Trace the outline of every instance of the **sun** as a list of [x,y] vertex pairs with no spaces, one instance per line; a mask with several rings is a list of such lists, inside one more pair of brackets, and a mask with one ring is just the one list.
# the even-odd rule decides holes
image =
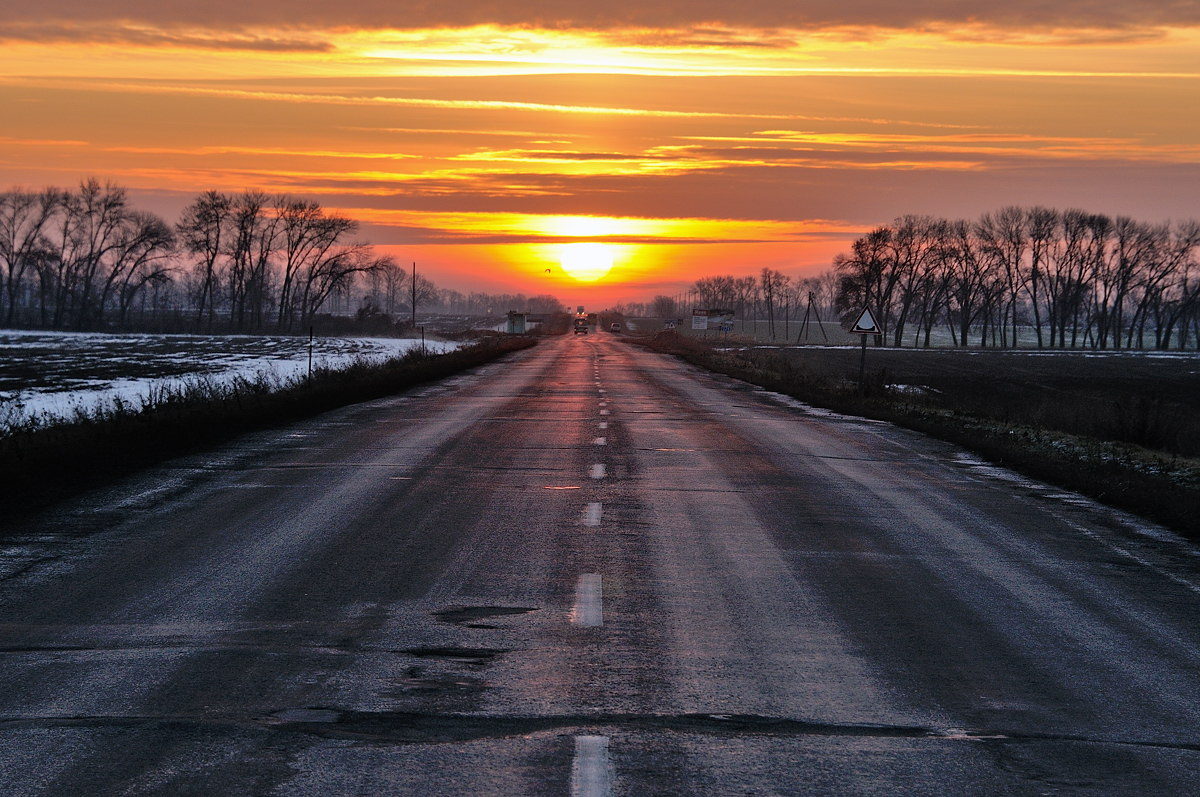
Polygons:
[[570,276],[579,282],[594,282],[606,276],[614,265],[614,254],[613,247],[602,243],[572,243],[558,245],[558,256],[562,269]]

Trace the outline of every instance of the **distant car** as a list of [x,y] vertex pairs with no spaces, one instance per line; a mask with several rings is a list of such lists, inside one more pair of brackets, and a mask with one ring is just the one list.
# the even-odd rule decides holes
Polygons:
[[573,334],[589,334],[587,319],[575,319],[573,326]]
[[619,322],[613,322],[610,326],[610,331],[615,333],[621,331],[621,326]]

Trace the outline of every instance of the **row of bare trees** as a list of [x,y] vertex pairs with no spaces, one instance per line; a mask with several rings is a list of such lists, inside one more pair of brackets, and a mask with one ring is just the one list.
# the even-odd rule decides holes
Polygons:
[[1200,223],[1155,224],[1075,210],[1009,207],[971,221],[906,215],[855,240],[849,253],[837,257],[833,266],[839,276],[837,308],[848,315],[865,306],[873,310],[890,345],[900,346],[910,330],[913,344],[929,346],[935,327],[948,327],[954,345],[1016,346],[1118,348],[1187,348],[1200,340]]
[[349,240],[359,227],[354,220],[327,212],[317,203],[282,195],[269,195],[260,191],[249,191],[233,196],[211,191],[203,193],[185,210],[177,227],[182,247],[196,259],[192,285],[197,323],[205,319],[211,329],[219,305],[228,311],[229,325],[234,330],[259,330],[272,325],[285,332],[315,315],[337,289],[347,286],[359,275],[387,271],[403,273],[389,256],[376,256],[370,244]]
[[153,304],[189,309],[196,329],[259,330],[269,328],[289,330],[299,321],[312,317],[334,292],[360,275],[393,265],[389,258],[376,256],[369,244],[352,240],[358,223],[326,211],[313,202],[255,191],[232,196],[213,191],[200,194],[173,227],[158,216],[131,207],[125,188],[88,179],[77,190],[5,191],[0,195],[0,317],[6,325],[20,324],[54,328],[88,329],[129,325],[131,311],[153,293]]
[[52,327],[90,328],[101,322],[108,312],[124,320],[135,300],[147,285],[168,281],[169,262],[176,249],[174,231],[161,218],[129,207],[124,190],[88,180],[76,192],[47,189],[38,192],[17,190],[0,193],[0,317],[6,325],[32,323]]
[[811,309],[817,317],[830,318],[834,312],[838,283],[837,277],[831,272],[804,278],[793,278],[775,269],[763,268],[758,276],[737,276],[722,275],[704,278],[696,281],[691,292],[696,306],[730,311],[745,325],[746,319],[766,321],[766,332],[773,340],[780,334],[789,335],[785,327]]
[[494,294],[482,292],[463,293],[452,289],[438,289],[434,294],[433,304],[442,312],[454,314],[477,316],[501,316],[509,310],[538,314],[552,314],[566,312],[566,308],[556,296],[548,294],[527,295],[522,293],[510,294]]
[[648,302],[625,302],[612,309],[625,316],[683,320],[695,307],[732,313],[743,330],[753,328],[772,337],[788,337],[791,323],[800,321],[809,311],[813,320],[835,318],[835,302],[839,280],[838,275],[832,271],[806,278],[794,278],[774,269],[764,267],[758,276],[720,275],[698,279],[687,291],[673,295],[658,295]]
[[440,288],[423,275],[416,275],[357,239],[358,223],[304,199],[255,191],[231,194],[208,190],[193,199],[175,225],[132,206],[125,188],[88,179],[76,189],[12,190],[0,192],[0,324],[64,329],[161,328],[169,317],[169,328],[199,331],[287,331],[304,328],[317,313],[333,311],[373,315],[408,315],[415,301],[424,310],[501,315],[512,308],[555,313],[562,305],[552,296],[465,294]]

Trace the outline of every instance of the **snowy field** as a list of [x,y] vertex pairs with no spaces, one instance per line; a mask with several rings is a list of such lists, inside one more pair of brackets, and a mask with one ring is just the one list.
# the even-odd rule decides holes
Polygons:
[[[0,330],[0,428],[34,416],[47,419],[70,417],[77,410],[109,405],[117,398],[136,404],[153,390],[201,378],[223,381],[262,375],[284,383],[308,373],[308,339],[294,337],[76,333]],[[381,361],[422,345],[420,340],[380,338],[319,338],[313,342],[313,367],[343,367],[359,359]],[[458,348],[457,342],[428,341],[426,350],[442,352]]]

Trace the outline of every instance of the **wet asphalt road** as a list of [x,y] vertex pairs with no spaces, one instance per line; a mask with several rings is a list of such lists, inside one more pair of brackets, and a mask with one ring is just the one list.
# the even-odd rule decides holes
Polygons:
[[14,530],[0,552],[0,786],[4,794],[952,794],[1197,793],[1200,788],[1200,560],[1190,546],[1096,505],[985,466],[952,447],[891,426],[802,409],[771,395],[602,336],[557,339],[468,375],[400,397],[352,407],[164,467]]

